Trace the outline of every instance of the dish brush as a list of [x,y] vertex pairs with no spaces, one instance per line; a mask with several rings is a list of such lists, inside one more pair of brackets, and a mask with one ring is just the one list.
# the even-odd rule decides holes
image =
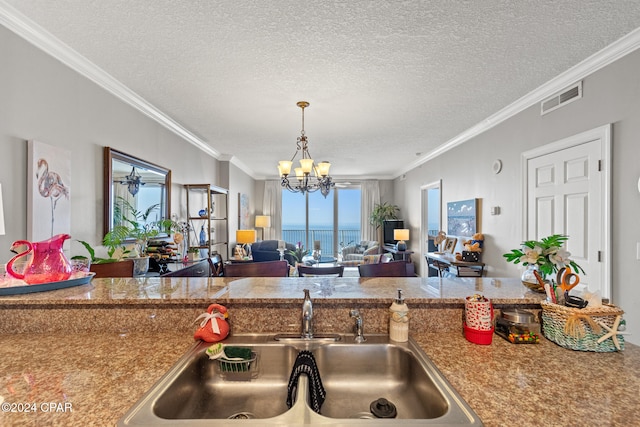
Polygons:
[[248,359],[244,357],[230,357],[225,354],[225,346],[221,343],[215,343],[206,349],[205,353],[208,355],[210,360],[214,360],[220,358],[227,361],[243,361]]
[[206,349],[205,353],[208,355],[211,360],[214,360],[219,358],[223,356],[224,354],[224,345],[221,343],[215,343]]

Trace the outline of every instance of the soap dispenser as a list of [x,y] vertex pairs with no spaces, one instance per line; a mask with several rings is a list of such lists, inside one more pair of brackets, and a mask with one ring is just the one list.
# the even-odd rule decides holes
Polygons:
[[409,334],[409,310],[402,295],[402,290],[398,289],[397,298],[390,307],[390,312],[389,335],[390,339],[397,342],[407,342]]

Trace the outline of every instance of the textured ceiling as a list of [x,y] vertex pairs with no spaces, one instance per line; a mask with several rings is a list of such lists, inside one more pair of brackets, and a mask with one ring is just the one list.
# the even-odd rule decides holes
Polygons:
[[305,127],[314,159],[332,161],[332,175],[352,179],[362,176],[388,178],[397,176],[403,168],[640,26],[640,7],[637,0],[430,1],[294,0],[268,1],[156,0],[5,0],[6,2],[158,108],[219,152],[232,156],[257,178],[276,177],[276,161],[291,158],[300,129],[300,109],[294,104],[301,99],[311,102],[305,113]]

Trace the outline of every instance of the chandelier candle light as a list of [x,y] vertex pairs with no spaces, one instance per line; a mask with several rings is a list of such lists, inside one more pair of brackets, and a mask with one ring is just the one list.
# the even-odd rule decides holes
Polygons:
[[[290,161],[280,161],[278,165],[278,169],[281,180],[281,186],[292,192],[298,192],[302,193],[320,190],[322,195],[326,198],[329,193],[331,188],[336,186],[328,172],[332,163],[325,161],[320,162],[316,165],[308,150],[308,143],[304,128],[304,109],[310,105],[305,101],[301,101],[296,104],[302,109],[302,125],[301,136],[297,138],[297,149]],[[301,166],[294,169],[297,182],[290,182],[288,176],[290,175],[293,162],[300,150],[302,153],[302,157],[299,161]]]

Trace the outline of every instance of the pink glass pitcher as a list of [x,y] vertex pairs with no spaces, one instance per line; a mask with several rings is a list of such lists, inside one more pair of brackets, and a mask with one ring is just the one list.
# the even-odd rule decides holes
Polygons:
[[[67,258],[62,249],[64,241],[72,236],[66,234],[58,234],[45,241],[37,242],[31,242],[24,240],[15,241],[11,246],[26,245],[27,250],[13,257],[6,265],[7,274],[15,278],[20,279],[29,284],[37,284],[62,281],[67,280],[70,276],[72,271],[70,262]],[[20,258],[31,254],[22,273],[16,272],[13,267],[14,262]]]

